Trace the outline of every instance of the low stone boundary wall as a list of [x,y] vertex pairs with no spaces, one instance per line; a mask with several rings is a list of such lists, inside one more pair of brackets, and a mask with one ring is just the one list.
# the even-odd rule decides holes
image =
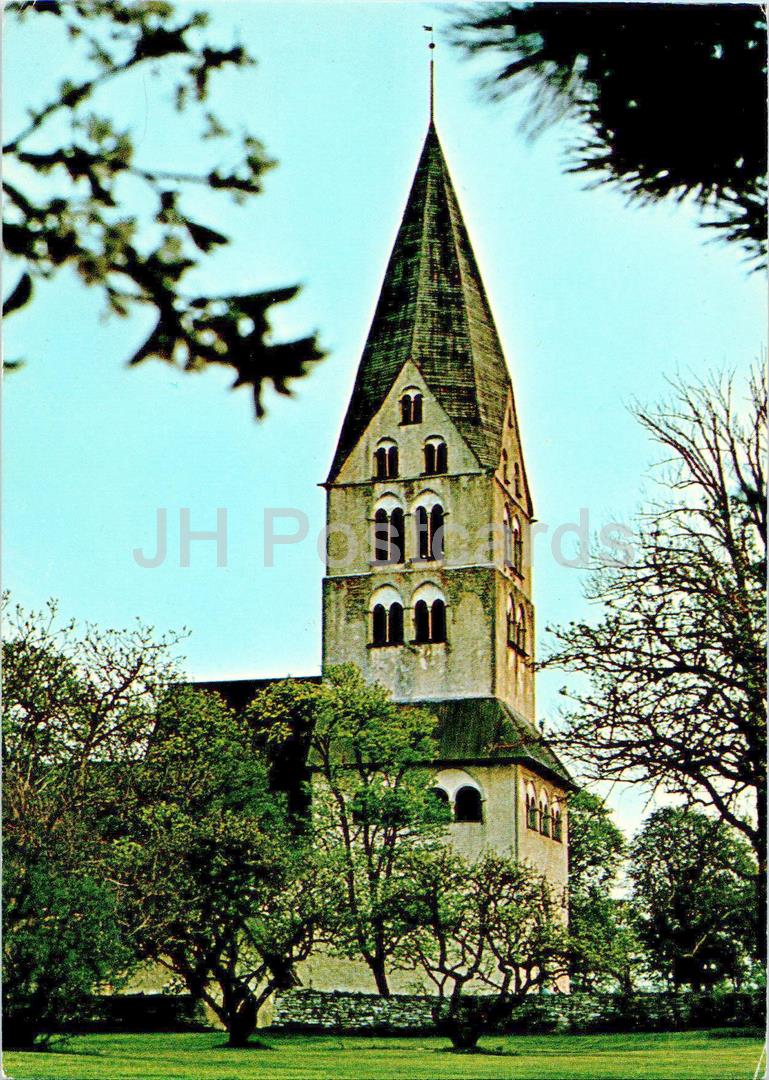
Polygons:
[[271,1029],[309,1032],[333,1032],[353,1034],[382,1034],[393,1033],[416,1034],[430,1031],[433,1025],[432,1016],[433,998],[414,995],[399,995],[387,998],[376,995],[336,991],[321,991],[299,989],[278,994],[274,1000],[274,1010]]
[[[695,994],[643,993],[625,997],[609,994],[572,994],[532,995],[514,1012],[498,1033],[591,1033],[628,1031],[663,1031],[728,1027],[764,1027],[764,998],[759,993],[735,992],[720,994]],[[414,995],[398,995],[388,998],[367,994],[299,989],[279,994],[275,1000],[271,1029],[308,1033],[331,1032],[341,1034],[422,1034],[432,1030],[433,998]]]

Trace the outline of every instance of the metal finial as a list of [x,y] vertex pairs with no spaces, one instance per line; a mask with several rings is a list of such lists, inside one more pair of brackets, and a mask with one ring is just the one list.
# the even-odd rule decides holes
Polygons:
[[433,50],[435,49],[434,30],[432,26],[423,25],[424,31],[429,32],[430,36],[429,49],[430,49],[429,74],[429,116],[431,125],[434,121],[434,61]]

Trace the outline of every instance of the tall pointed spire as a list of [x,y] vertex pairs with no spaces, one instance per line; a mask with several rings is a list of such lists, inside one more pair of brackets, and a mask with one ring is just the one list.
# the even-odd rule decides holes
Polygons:
[[361,361],[329,478],[332,482],[385,398],[406,360],[412,360],[484,468],[498,467],[505,410],[510,380],[494,322],[434,124],[431,120]]

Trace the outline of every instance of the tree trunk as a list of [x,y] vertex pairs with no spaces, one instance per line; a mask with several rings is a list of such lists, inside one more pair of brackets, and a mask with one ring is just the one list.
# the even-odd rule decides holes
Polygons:
[[766,783],[758,785],[757,800],[757,834],[755,846],[758,866],[758,882],[757,956],[761,963],[765,964],[767,957],[767,829]]
[[391,994],[384,964],[373,959],[369,966],[373,974],[378,994],[383,997],[390,998]]
[[472,1052],[476,1050],[478,1041],[490,1024],[493,1003],[458,997],[450,1000],[447,1006],[445,1002],[436,1006],[432,1013],[438,1033],[449,1038],[455,1051]]
[[450,1039],[455,1050],[469,1052],[477,1049],[477,1044],[483,1032],[483,1028],[476,1018],[471,1018],[467,1016],[448,1018],[446,1025],[446,1033]]
[[256,1000],[250,995],[241,1001],[229,1014],[228,1033],[228,1046],[237,1048],[246,1046],[250,1037],[256,1029],[257,1015],[258,1010]]

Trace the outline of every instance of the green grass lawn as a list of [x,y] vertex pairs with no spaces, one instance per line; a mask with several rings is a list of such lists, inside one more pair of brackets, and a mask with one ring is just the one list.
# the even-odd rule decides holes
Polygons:
[[5,1070],[15,1080],[264,1080],[460,1080],[580,1080],[625,1080],[629,1077],[662,1080],[753,1080],[763,1046],[758,1039],[703,1032],[586,1036],[539,1036],[491,1037],[482,1042],[487,1050],[501,1053],[469,1056],[445,1053],[446,1041],[435,1038],[385,1038],[267,1035],[264,1041],[271,1049],[228,1050],[220,1033],[79,1036],[44,1053],[6,1053]]

